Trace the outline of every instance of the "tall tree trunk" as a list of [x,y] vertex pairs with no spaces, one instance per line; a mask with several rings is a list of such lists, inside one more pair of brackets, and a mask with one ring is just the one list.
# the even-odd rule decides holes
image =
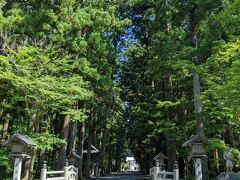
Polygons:
[[202,104],[200,98],[200,83],[199,74],[196,72],[194,72],[193,75],[193,81],[194,97],[194,104],[196,117],[197,125],[197,132],[202,135],[204,136],[203,118],[202,108]]
[[22,173],[21,177],[22,175],[21,180],[28,180],[30,176],[30,170],[29,170],[31,163],[31,159],[26,159],[23,161],[22,168]]
[[67,144],[68,137],[69,133],[70,115],[66,115],[64,118],[63,128],[62,129],[61,134],[61,138],[67,142],[65,144],[61,144],[58,156],[58,160],[57,167],[58,170],[62,170],[63,169],[66,158]]
[[45,150],[44,149],[40,151],[38,165],[38,169],[41,170],[43,164],[45,159]]
[[[92,162],[92,171],[95,177],[96,176],[97,178],[98,174],[99,168],[99,163],[97,157],[96,153],[95,155],[94,153],[92,157],[93,164]],[[95,147],[97,147],[97,134],[96,127],[94,127],[92,138],[92,145]]]
[[166,139],[167,151],[168,165],[168,169],[169,171],[173,171],[174,166],[176,159],[176,146],[175,142],[173,138],[168,136],[167,134],[166,137],[167,135]]
[[8,113],[6,113],[5,117],[3,119],[3,123],[2,134],[1,141],[3,142],[7,139],[8,135],[9,122],[10,118],[10,114]]
[[93,131],[92,134],[93,132],[92,141],[92,145],[96,147],[97,145],[97,134],[96,129],[95,127]]
[[[174,166],[176,159],[176,144],[175,137],[173,136],[169,136],[168,132],[165,136],[167,148],[168,165],[168,169],[171,171],[173,171]],[[167,76],[167,90],[168,88],[167,98],[169,101],[173,101],[174,100],[173,89],[173,84],[171,68]],[[176,113],[177,113],[174,107],[170,107],[169,109],[168,107],[168,121],[170,122],[174,120],[176,120]],[[169,20],[168,19],[167,26],[167,31],[170,32],[172,28],[172,22]],[[165,0],[165,4],[167,7],[171,4],[171,0]],[[169,61],[171,61],[171,56],[169,56]]]
[[[111,145],[106,146],[106,150],[104,150],[108,152],[108,163],[109,161],[107,168],[106,169],[106,173],[111,173],[112,167],[113,150],[110,146]],[[111,134],[110,130],[108,130],[106,143],[109,144],[111,141],[112,143],[112,139],[113,137],[111,135]],[[105,154],[106,156],[106,153]]]
[[[111,150],[110,148],[106,150],[109,152],[108,155],[108,165],[106,171],[107,174],[111,173],[112,169],[112,159],[113,161],[112,157],[113,159],[112,155],[113,157],[112,148]],[[111,132],[110,131],[107,135],[107,142],[111,142],[112,138],[111,140],[112,137],[110,135]]]
[[[176,159],[176,148],[175,137],[173,136],[169,136],[168,132],[167,134],[165,134],[167,148],[168,166],[169,171],[173,171],[174,166]],[[167,81],[168,91],[167,98],[169,101],[173,101],[173,89],[172,74],[170,71],[168,74]],[[168,108],[168,119],[170,122],[174,120],[176,120],[176,114],[174,106],[173,108]]]
[[96,114],[97,116],[96,112],[93,111],[91,114],[91,120],[89,124],[90,124],[89,126],[89,130],[88,145],[87,159],[85,173],[85,178],[90,178],[90,173],[92,162],[91,163],[92,159],[91,151],[92,147],[92,142],[96,141],[95,140],[94,137],[94,133],[96,126]]
[[[35,112],[32,117],[33,121],[33,131],[34,133],[38,133],[39,131],[39,126],[40,122],[39,118]],[[30,179],[33,179],[34,163],[35,163],[36,155],[36,150],[33,150],[32,153],[32,155],[30,163]]]
[[91,162],[91,152],[92,138],[92,134],[93,136],[92,132],[92,128],[93,127],[89,126],[89,131],[88,142],[87,157],[86,163],[85,174],[85,178],[90,178],[90,174]]
[[54,167],[55,165],[55,170],[57,170],[57,166],[58,160],[56,163],[56,157],[57,157],[59,152],[58,151],[57,149],[53,149],[50,154],[50,155],[47,156],[47,161],[50,167]]
[[92,145],[93,135],[96,125],[96,111],[95,113],[92,109],[89,125],[88,134],[88,142],[87,155],[87,159],[85,171],[85,178],[90,178],[91,163],[91,155]]
[[84,122],[80,124],[79,130],[79,134],[78,139],[79,139],[78,146],[78,153],[80,157],[78,164],[78,176],[79,180],[83,178],[83,169],[82,171],[83,165],[83,155],[84,139],[85,128],[85,124]]
[[102,175],[104,175],[105,170],[104,167],[104,162],[106,147],[107,143],[107,139],[109,131],[109,130],[106,126],[103,133],[103,138],[101,144],[100,155],[99,159],[100,173]]
[[[22,178],[20,179],[24,180],[33,179],[33,175],[34,165],[36,157],[36,150],[33,149],[31,152],[31,158],[29,159],[24,160],[23,165],[23,171]],[[39,129],[39,118],[36,113],[33,113],[31,117],[32,125],[32,132],[34,133],[38,133]]]
[[233,133],[233,128],[232,128],[230,123],[228,122],[227,121],[227,126],[225,135],[226,137],[225,138],[225,142],[227,142],[233,146],[236,147],[237,145],[237,143]]
[[72,122],[70,127],[70,131],[68,132],[70,132],[67,151],[67,155],[69,155],[72,150],[75,150],[76,139],[77,131],[77,122]]

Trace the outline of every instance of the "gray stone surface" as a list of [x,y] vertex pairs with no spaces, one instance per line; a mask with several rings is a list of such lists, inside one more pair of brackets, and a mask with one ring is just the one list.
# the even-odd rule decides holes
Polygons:
[[239,173],[229,172],[224,172],[220,173],[216,179],[217,180],[240,180],[240,171]]
[[227,172],[232,172],[233,167],[233,163],[234,159],[232,152],[231,154],[231,150],[232,149],[228,148],[224,151],[224,158],[226,162],[226,166]]
[[150,177],[146,178],[148,177],[143,177],[143,176],[136,172],[124,172],[122,173],[113,173],[107,176],[103,177],[95,178],[91,178],[91,180],[93,179],[94,180],[148,180],[149,178]]

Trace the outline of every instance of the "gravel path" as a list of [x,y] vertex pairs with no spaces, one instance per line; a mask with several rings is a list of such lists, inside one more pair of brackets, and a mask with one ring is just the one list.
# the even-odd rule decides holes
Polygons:
[[138,174],[140,173],[134,172],[123,172],[125,173],[113,174],[103,177],[95,178],[90,178],[93,180],[148,180],[149,178],[144,177],[140,175]]

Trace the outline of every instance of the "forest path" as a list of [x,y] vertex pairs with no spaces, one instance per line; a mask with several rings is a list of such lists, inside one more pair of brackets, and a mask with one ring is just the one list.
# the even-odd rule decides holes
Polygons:
[[138,173],[140,172],[124,172],[120,173],[117,173],[119,174],[113,173],[107,176],[103,177],[96,178],[92,178],[90,179],[99,180],[146,180],[150,178],[143,177],[143,176]]

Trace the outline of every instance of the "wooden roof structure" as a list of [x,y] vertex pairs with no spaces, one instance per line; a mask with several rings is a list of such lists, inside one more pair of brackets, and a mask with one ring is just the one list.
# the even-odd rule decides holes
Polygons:
[[30,139],[27,135],[17,134],[19,133],[14,133],[8,140],[4,142],[4,145],[6,145],[10,146],[14,143],[18,142],[27,146],[32,147],[36,146],[36,143]]

